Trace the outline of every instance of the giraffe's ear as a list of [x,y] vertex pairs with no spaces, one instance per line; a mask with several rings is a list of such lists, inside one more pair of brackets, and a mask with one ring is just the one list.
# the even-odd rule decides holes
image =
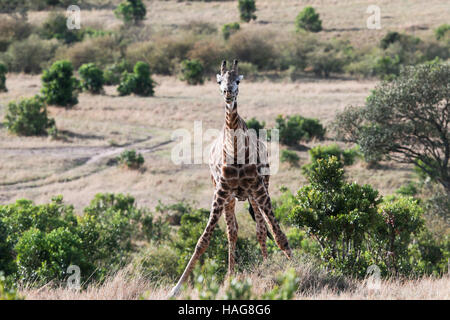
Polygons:
[[216,74],[217,83],[220,84],[222,80],[222,76],[220,74]]

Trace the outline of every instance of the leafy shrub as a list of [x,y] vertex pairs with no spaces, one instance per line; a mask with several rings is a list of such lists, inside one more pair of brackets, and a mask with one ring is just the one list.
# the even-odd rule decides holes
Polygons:
[[6,87],[6,73],[8,72],[7,68],[4,64],[0,63],[0,92],[6,92],[8,91]]
[[7,66],[10,72],[21,72],[35,74],[39,74],[48,64],[51,61],[55,54],[58,44],[56,40],[44,40],[35,35],[31,35],[29,38],[22,40],[13,42],[5,53],[3,59]]
[[104,81],[106,85],[116,85],[120,84],[120,80],[121,76],[124,72],[130,72],[133,70],[133,66],[125,60],[121,60],[120,62],[112,64],[105,69],[103,75]]
[[297,204],[297,200],[296,198],[289,189],[285,187],[280,187],[281,194],[278,198],[273,198],[272,202],[273,210],[275,216],[278,221],[283,224],[288,224],[288,215]]
[[67,20],[66,16],[60,13],[55,12],[51,12],[48,17],[44,22],[41,28],[40,33],[42,37],[46,39],[50,39],[55,38],[64,42],[68,44],[75,42],[82,41],[83,35],[80,30],[74,29],[69,29],[67,26]]
[[0,22],[0,52],[4,52],[8,49],[9,45],[16,41],[19,41],[28,38],[32,31],[31,25],[24,19],[16,19],[5,15]]
[[244,76],[248,79],[252,79],[255,78],[258,73],[258,67],[253,64],[249,62],[242,61],[240,62],[239,63],[239,70],[241,74],[246,75]]
[[410,182],[404,185],[398,189],[396,191],[397,194],[404,196],[415,196],[418,192],[417,186],[414,182],[410,181]]
[[68,61],[62,60],[54,63],[49,69],[44,71],[42,78],[43,87],[41,91],[44,99],[47,103],[62,106],[71,106],[78,103],[77,94],[79,83],[77,79],[73,75],[73,65]]
[[280,114],[276,119],[276,127],[279,131],[280,142],[286,145],[295,145],[301,140],[309,140],[313,138],[323,139],[325,133],[325,129],[320,123],[317,119],[307,118],[298,115],[290,116],[284,118]]
[[445,38],[448,34],[450,31],[450,24],[443,24],[436,28],[434,32],[435,32],[435,36],[437,40],[441,40]]
[[119,163],[120,163],[131,169],[137,169],[141,167],[144,162],[144,159],[141,153],[138,154],[135,150],[127,150],[123,152],[122,152],[118,158]]
[[36,96],[35,97],[21,100],[18,102],[10,102],[8,105],[5,117],[5,125],[10,132],[20,135],[30,136],[33,135],[42,135],[47,133],[47,129],[55,126],[54,119],[48,118],[47,110],[45,105],[40,97]]
[[185,81],[189,84],[192,85],[203,84],[204,80],[203,79],[203,74],[204,70],[203,66],[200,61],[193,59],[195,60],[186,60],[182,61],[181,66],[182,70],[181,68],[182,75],[181,79]]
[[158,283],[173,283],[178,276],[177,267],[178,256],[172,248],[165,246],[149,246],[142,250],[137,257],[133,259],[133,264],[139,273],[143,275],[143,276],[152,280],[158,281]]
[[390,80],[392,79],[399,74],[400,70],[400,61],[399,56],[394,56],[396,57],[392,58],[388,56],[384,56],[377,59],[374,66],[373,65],[373,70],[375,74],[381,76],[382,79],[386,80]]
[[90,64],[85,64],[80,67],[78,71],[81,79],[81,86],[83,89],[95,94],[101,93],[103,90],[104,79],[103,75],[103,71],[97,67],[92,63],[88,63]]
[[295,22],[295,24],[297,31],[302,30],[304,30],[312,32],[318,32],[322,30],[322,22],[319,17],[319,14],[317,14],[314,8],[310,6],[306,6],[297,16]]
[[103,67],[120,59],[119,58],[121,53],[122,45],[119,39],[112,35],[104,35],[106,36],[93,37],[89,37],[84,41],[75,43],[70,46],[59,46],[55,53],[55,60],[68,60],[73,64],[74,68],[78,68],[82,65],[88,63],[95,63],[98,67]]
[[31,228],[23,233],[16,245],[15,249],[17,256],[16,261],[18,269],[18,275],[22,281],[34,281],[42,284],[54,279],[63,279],[67,276],[66,271],[70,265],[78,265],[83,271],[92,270],[92,267],[87,263],[88,257],[82,249],[82,240],[75,234],[66,228],[58,228],[47,233],[35,228]]
[[367,233],[377,220],[377,206],[381,201],[376,190],[368,185],[361,186],[355,183],[347,183],[342,180],[344,172],[341,164],[336,157],[332,156],[330,158],[318,159],[313,165],[308,177],[310,184],[301,188],[298,192],[297,198],[298,204],[289,215],[290,222],[300,228],[306,228],[307,233],[317,239],[321,248],[320,256],[325,265],[329,265],[339,270],[353,274],[363,276],[370,262],[365,259],[364,253],[367,248]]
[[330,158],[332,156],[336,157],[344,165],[352,165],[355,161],[356,156],[360,156],[358,146],[351,149],[344,150],[340,148],[337,144],[327,145],[328,146],[319,145],[312,148],[308,151],[310,157],[311,163],[306,165],[302,167],[305,174],[310,169],[313,163],[320,159]]
[[0,301],[3,300],[23,300],[24,298],[18,295],[16,290],[12,288],[11,288],[7,285],[6,280],[3,274],[0,271]]
[[239,61],[249,62],[258,67],[259,70],[267,70],[273,69],[276,65],[276,60],[278,59],[278,55],[274,46],[273,43],[267,41],[267,38],[275,37],[276,35],[269,33],[256,32],[244,30],[231,35],[227,43],[228,45],[229,51],[233,53]]
[[150,68],[148,64],[140,61],[134,66],[133,73],[123,72],[122,77],[119,87],[117,89],[120,96],[128,95],[132,93],[142,96],[154,96],[154,90],[155,82],[151,79]]
[[398,41],[400,41],[402,35],[399,33],[390,31],[382,38],[380,42],[380,46],[382,49],[386,49],[392,44]]
[[348,56],[351,54],[352,48],[347,42],[341,41],[333,41],[324,43],[326,42],[319,43],[315,46],[313,50],[309,51],[306,55],[307,59],[307,64],[312,70],[316,75],[321,76],[328,78],[331,73],[338,73],[343,71],[343,66],[352,58]]
[[125,24],[130,24],[132,23],[137,24],[144,20],[146,13],[146,8],[141,0],[126,0],[121,2],[118,7],[113,11],[116,17],[123,20]]
[[240,13],[240,17],[241,21],[249,22],[252,20],[256,20],[257,17],[254,13],[256,10],[255,0],[238,0],[238,8]]
[[203,68],[203,73],[216,74],[220,65],[221,61],[226,59],[226,51],[222,44],[217,42],[215,39],[206,39],[202,40],[196,41],[192,48],[188,53],[188,57],[190,61],[197,60],[202,64]]
[[222,27],[222,34],[224,39],[227,40],[229,39],[230,35],[236,32],[240,29],[240,24],[236,22],[232,23],[224,24]]
[[290,164],[290,166],[294,166],[292,167],[298,166],[298,161],[299,163],[300,157],[294,151],[288,150],[282,150],[281,155],[281,159],[280,157],[281,162],[286,162]]

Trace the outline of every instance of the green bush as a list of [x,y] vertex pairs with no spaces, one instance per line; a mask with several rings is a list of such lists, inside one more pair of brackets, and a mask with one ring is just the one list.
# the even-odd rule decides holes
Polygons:
[[300,159],[296,152],[289,150],[282,150],[280,160],[282,161],[280,162],[285,162],[289,163],[290,166],[294,167],[298,166],[298,163]]
[[13,42],[8,48],[3,57],[3,61],[7,66],[10,72],[21,72],[35,74],[39,74],[48,64],[53,59],[56,50],[58,46],[58,42],[55,40],[45,40],[41,39],[36,35],[33,35],[23,40]]
[[182,61],[181,66],[181,74],[182,72],[181,80],[185,81],[189,84],[192,85],[203,84],[204,80],[203,79],[204,70],[203,66],[200,61],[193,59],[195,60],[186,60]]
[[105,69],[103,74],[104,82],[107,85],[119,85],[121,76],[124,72],[132,72],[133,68],[134,67],[125,60],[121,60],[120,62],[112,64]]
[[123,72],[121,80],[119,87],[117,89],[120,96],[128,95],[132,93],[141,96],[154,96],[154,90],[155,82],[151,79],[150,68],[148,64],[140,61],[134,65],[133,73]]
[[8,71],[7,67],[4,64],[0,63],[0,92],[6,92],[8,91],[6,85],[6,74]]
[[[249,130],[251,129],[255,130],[257,137],[259,137],[259,131],[263,129],[264,129],[266,123],[264,121],[260,122],[254,117],[253,117],[247,121],[246,122],[247,127]],[[241,66],[242,65],[239,65],[239,69]],[[241,71],[242,73],[242,70]]]
[[276,127],[279,131],[279,136],[281,144],[290,145],[296,145],[301,140],[305,140],[307,141],[314,138],[323,139],[325,134],[325,129],[320,123],[317,119],[307,118],[298,115],[290,116],[285,118],[280,115],[276,119]]
[[324,265],[330,266],[337,270],[355,275],[364,276],[367,268],[372,262],[366,257],[365,253],[368,248],[367,244],[367,234],[373,227],[378,218],[377,213],[377,206],[381,201],[376,190],[368,185],[361,186],[355,183],[346,183],[343,179],[342,163],[332,155],[330,158],[318,159],[313,165],[308,177],[310,184],[303,187],[298,191],[297,198],[298,204],[289,215],[289,219],[294,226],[306,229],[307,233],[316,239],[321,247],[320,256]]
[[80,41],[82,40],[83,36],[82,31],[75,29],[72,30],[67,27],[67,17],[60,13],[55,12],[51,12],[48,17],[44,22],[42,26],[40,32],[42,38],[49,39],[55,38],[62,41],[67,44]]
[[97,67],[92,63],[88,63],[90,64],[85,64],[80,67],[78,71],[81,79],[81,87],[85,90],[90,92],[94,94],[98,94],[103,92],[103,88],[104,80],[103,71]]
[[322,30],[322,22],[319,17],[319,14],[317,14],[314,8],[310,6],[306,6],[297,16],[295,22],[296,29],[297,31],[302,30],[304,30],[312,32],[318,32]]
[[435,36],[437,40],[441,40],[443,39],[449,34],[450,30],[450,24],[443,24],[434,30]]
[[144,163],[144,159],[142,155],[143,154],[138,153],[134,150],[124,150],[126,151],[122,152],[118,158],[118,162],[123,165],[130,169],[139,169],[142,165]]
[[79,83],[77,79],[73,75],[73,65],[68,61],[62,60],[54,63],[49,69],[44,71],[42,78],[43,87],[41,90],[44,100],[49,104],[61,106],[72,106],[78,103],[77,94]]
[[273,198],[272,202],[273,210],[275,216],[278,221],[283,224],[288,224],[288,215],[297,204],[297,200],[296,198],[289,189],[285,187],[280,187],[281,194],[278,198]]
[[224,39],[227,40],[229,39],[230,35],[236,32],[240,29],[240,24],[236,22],[232,23],[224,24],[222,27],[222,34]]
[[8,285],[7,286],[6,280],[3,274],[0,271],[0,301],[3,300],[21,300],[25,299],[22,296],[18,295],[16,290]]
[[118,7],[113,11],[116,17],[123,20],[125,24],[130,24],[132,23],[137,24],[141,22],[145,18],[146,14],[146,8],[141,0],[126,0],[121,2]]
[[82,249],[82,241],[77,234],[72,233],[68,228],[58,228],[47,233],[35,228],[31,228],[22,234],[14,249],[17,255],[16,260],[19,279],[26,282],[32,282],[43,284],[51,280],[63,280],[67,275],[67,268],[71,265],[78,265],[84,272],[93,270],[93,267],[87,262],[89,258]]
[[21,100],[18,102],[10,102],[8,105],[4,122],[7,129],[11,132],[20,135],[30,136],[33,135],[42,135],[47,134],[47,129],[54,127],[55,123],[54,119],[48,118],[47,108],[40,97],[36,96],[35,97]]
[[329,77],[331,73],[341,73],[346,63],[353,59],[351,56],[353,48],[345,41],[331,41],[329,42],[320,42],[310,51],[306,54],[307,64],[317,76]]
[[257,17],[254,13],[256,10],[255,0],[238,0],[238,8],[240,13],[240,17],[241,21],[248,22],[252,20],[256,20]]
[[316,146],[312,148],[308,151],[310,158],[310,163],[303,166],[302,168],[304,173],[307,174],[311,168],[312,164],[318,160],[318,159],[322,159],[329,158],[332,156],[336,157],[343,165],[351,165],[355,162],[355,158],[361,156],[359,152],[359,148],[357,146],[351,149],[345,149],[340,148],[337,144],[327,145],[328,146],[320,145]]

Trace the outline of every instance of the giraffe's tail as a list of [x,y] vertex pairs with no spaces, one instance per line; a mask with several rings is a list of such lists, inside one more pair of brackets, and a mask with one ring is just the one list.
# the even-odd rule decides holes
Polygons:
[[[256,222],[254,210],[250,202],[249,203],[249,212],[253,220]],[[269,231],[266,225],[267,233],[267,235],[269,239],[274,240],[272,235]]]

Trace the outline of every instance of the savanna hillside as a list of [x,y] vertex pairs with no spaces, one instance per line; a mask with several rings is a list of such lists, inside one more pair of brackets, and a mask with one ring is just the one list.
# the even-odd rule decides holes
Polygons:
[[[363,143],[340,136],[335,123],[347,106],[364,106],[381,81],[394,82],[411,76],[401,74],[402,67],[425,65],[425,72],[448,64],[450,41],[448,4],[444,1],[406,1],[256,1],[256,19],[242,22],[237,1],[143,1],[146,11],[139,10],[129,19],[118,10],[122,1],[0,1],[0,119],[0,207],[0,268],[6,276],[0,287],[0,297],[15,297],[15,292],[30,299],[163,298],[182,271],[205,225],[213,191],[207,165],[175,165],[171,160],[172,148],[178,143],[171,135],[176,128],[193,131],[194,121],[202,121],[203,131],[223,126],[223,103],[215,79],[221,60],[238,58],[244,79],[240,84],[239,113],[255,127],[278,128],[282,134],[280,170],[271,177],[270,190],[276,213],[295,252],[295,259],[287,265],[275,244],[269,239],[270,259],[262,265],[253,223],[243,202],[238,204],[240,272],[232,283],[223,282],[227,253],[225,227],[222,220],[197,274],[204,273],[206,282],[193,281],[182,296],[196,298],[387,298],[448,299],[449,217],[448,191],[435,175],[412,164],[367,154]],[[314,203],[317,216],[328,219],[329,212],[320,211],[321,203],[339,208],[341,230],[316,229],[306,217],[311,208]],[[301,29],[297,16],[306,6],[313,6],[322,23],[318,31]],[[81,30],[67,30],[65,8],[77,2],[81,9]],[[67,267],[72,264],[80,265],[83,291],[66,289]],[[379,265],[382,278],[381,290],[369,291],[365,277],[368,265]],[[368,30],[366,25],[368,5],[377,4],[381,10],[381,30]],[[335,176],[340,187],[331,192],[338,198],[307,198],[316,191],[321,193]],[[443,108],[436,102],[448,124],[448,77],[440,94],[447,103]],[[356,220],[362,230],[347,229]],[[2,90],[2,73],[6,79]]]

